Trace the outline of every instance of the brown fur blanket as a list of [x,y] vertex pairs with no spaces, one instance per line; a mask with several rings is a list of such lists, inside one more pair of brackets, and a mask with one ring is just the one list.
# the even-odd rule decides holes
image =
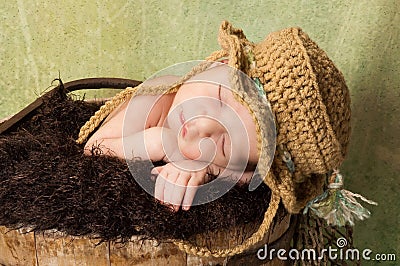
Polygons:
[[127,241],[134,235],[139,235],[160,240],[170,238],[186,239],[195,234],[245,224],[251,222],[260,222],[269,203],[270,191],[264,184],[251,193],[246,187],[235,187],[222,197],[207,204],[192,207],[189,211],[172,212],[165,206],[157,202],[136,183],[135,178],[154,185],[150,177],[151,162],[138,160],[129,162],[135,170],[131,173],[126,162],[119,159],[96,155],[88,156],[83,155],[82,146],[75,143],[79,129],[100,106],[79,100],[74,100],[61,89],[57,93],[45,99],[44,104],[16,126],[8,133],[0,135],[0,224],[12,228],[28,227],[36,231],[55,229],[71,235],[96,237],[102,241],[112,240]]

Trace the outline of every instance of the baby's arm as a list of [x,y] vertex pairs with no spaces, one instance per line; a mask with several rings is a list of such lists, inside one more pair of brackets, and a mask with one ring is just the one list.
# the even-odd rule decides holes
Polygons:
[[[94,146],[97,150],[109,155],[113,155],[112,150],[116,154],[121,154],[122,156],[120,140],[123,135],[132,135],[135,133],[143,131],[146,125],[151,128],[158,123],[158,113],[163,110],[165,104],[169,102],[173,96],[171,95],[163,95],[162,97],[155,95],[138,95],[131,99],[128,99],[109,114],[102,124],[93,134],[88,140],[84,149],[85,154],[90,155]],[[179,78],[175,76],[162,76],[147,80],[142,84],[145,86],[154,86],[164,84],[171,84]],[[105,144],[111,144],[113,147],[109,147]]]
[[[124,137],[105,138],[99,139],[91,145],[97,146],[103,151],[105,155],[115,156],[121,158],[131,159],[139,157],[143,160],[159,161],[166,160],[166,150],[170,154],[169,158],[175,158],[179,160],[182,157],[175,156],[176,152],[172,153],[177,149],[177,143],[176,136],[174,136],[170,129],[161,127],[154,127],[134,133]],[[90,147],[85,151],[88,153],[92,147]]]

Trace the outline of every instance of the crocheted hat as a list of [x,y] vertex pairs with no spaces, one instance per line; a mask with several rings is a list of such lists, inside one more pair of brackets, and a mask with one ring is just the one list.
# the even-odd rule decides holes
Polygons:
[[[239,79],[232,77],[231,84],[237,99],[248,107],[257,125],[259,158],[257,170],[272,192],[270,204],[264,216],[264,221],[256,233],[241,245],[231,249],[211,251],[178,241],[178,246],[187,252],[206,256],[230,256],[241,252],[261,240],[269,228],[281,200],[289,213],[297,213],[305,207],[313,209],[321,216],[327,218],[329,223],[342,225],[348,222],[353,223],[354,218],[362,219],[368,216],[369,212],[361,207],[354,198],[360,196],[341,189],[341,177],[337,169],[343,161],[347,151],[350,134],[350,103],[349,92],[342,74],[324,52],[299,28],[290,28],[269,34],[264,40],[256,44],[247,40],[242,30],[234,28],[228,21],[221,24],[218,39],[222,50],[214,52],[207,58],[208,62],[198,65],[176,83],[154,87],[128,88],[105,104],[82,128],[77,142],[82,143],[87,137],[113,109],[132,95],[145,94],[157,94],[176,91],[180,85],[194,75],[207,69],[213,61],[227,58],[229,65],[247,74],[259,87],[261,91],[249,91],[241,85]],[[266,128],[270,125],[263,116],[263,107],[257,99],[262,91],[261,95],[268,99],[275,117],[276,131],[276,151],[271,168],[264,162],[269,161],[265,139],[268,135]],[[327,174],[331,176],[331,191],[316,197],[322,193]],[[332,202],[332,198],[351,198],[350,202]],[[339,211],[335,208],[341,204],[345,211]],[[317,199],[309,204],[313,197]],[[322,211],[318,211],[317,207],[321,207]],[[338,215],[345,216],[342,220]]]
[[273,170],[276,178],[280,196],[288,211],[296,213],[305,207],[306,203],[321,193],[325,174],[340,166],[347,152],[350,133],[350,101],[349,92],[342,74],[324,52],[300,28],[291,28],[272,33],[264,40],[253,47],[255,66],[250,72],[251,77],[260,79],[276,118],[277,130],[277,152],[275,157]]

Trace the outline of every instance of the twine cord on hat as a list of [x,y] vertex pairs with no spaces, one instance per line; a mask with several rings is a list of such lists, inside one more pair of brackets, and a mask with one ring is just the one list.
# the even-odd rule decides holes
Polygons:
[[241,253],[250,248],[258,244],[265,236],[267,232],[270,228],[270,225],[276,213],[279,206],[280,200],[280,196],[273,192],[272,192],[269,206],[266,212],[265,212],[263,221],[259,228],[253,235],[246,239],[243,243],[232,248],[211,250],[205,247],[199,247],[184,241],[173,241],[181,250],[187,252],[185,253],[192,254],[198,256],[211,257],[224,257],[233,256]]
[[86,140],[90,133],[94,131],[100,124],[112,111],[129,97],[135,94],[140,86],[136,87],[129,87],[122,91],[118,94],[113,97],[112,100],[108,101],[103,105],[100,108],[81,128],[76,143],[81,144]]
[[[249,73],[251,77],[251,73],[256,71],[256,62],[253,51],[249,45],[248,45],[244,47],[244,51],[246,52],[248,64],[250,68],[249,71]],[[257,88],[259,95],[266,99],[267,99],[268,105],[269,103],[263,85],[258,77],[252,77],[252,79],[254,82],[256,88]]]
[[81,128],[76,143],[81,144],[85,142],[88,137],[112,111],[116,108],[122,103],[137,95],[160,95],[164,93],[172,93],[176,91],[179,86],[192,77],[196,74],[201,72],[208,68],[213,62],[214,57],[222,55],[219,53],[215,53],[209,57],[210,60],[202,62],[191,69],[188,73],[172,84],[163,84],[155,86],[147,86],[143,83],[138,86],[133,88],[129,87],[122,91],[116,95],[110,100],[105,103]]
[[343,189],[343,177],[339,172],[339,170],[335,169],[330,178],[330,182],[327,190],[308,203],[303,212],[305,214],[310,210],[319,217],[325,219],[329,225],[339,226],[343,226],[347,224],[354,225],[354,220],[363,220],[369,217],[371,213],[359,203],[356,199],[357,198],[372,205],[377,205],[377,203],[367,199],[361,195]]

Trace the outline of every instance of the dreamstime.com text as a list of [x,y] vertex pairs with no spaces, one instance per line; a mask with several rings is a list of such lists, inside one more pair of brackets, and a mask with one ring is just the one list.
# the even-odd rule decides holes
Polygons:
[[271,260],[276,257],[280,260],[297,260],[295,261],[304,260],[310,260],[314,261],[319,260],[323,260],[327,258],[330,260],[344,260],[357,261],[361,260],[372,261],[396,261],[396,254],[392,253],[375,253],[374,255],[372,249],[365,249],[361,250],[354,248],[346,248],[347,244],[347,240],[344,238],[338,238],[336,242],[337,248],[330,247],[322,249],[321,252],[318,253],[316,249],[301,249],[303,250],[292,249],[288,250],[284,249],[268,249],[267,243],[261,248],[257,252],[257,258],[261,260]]

